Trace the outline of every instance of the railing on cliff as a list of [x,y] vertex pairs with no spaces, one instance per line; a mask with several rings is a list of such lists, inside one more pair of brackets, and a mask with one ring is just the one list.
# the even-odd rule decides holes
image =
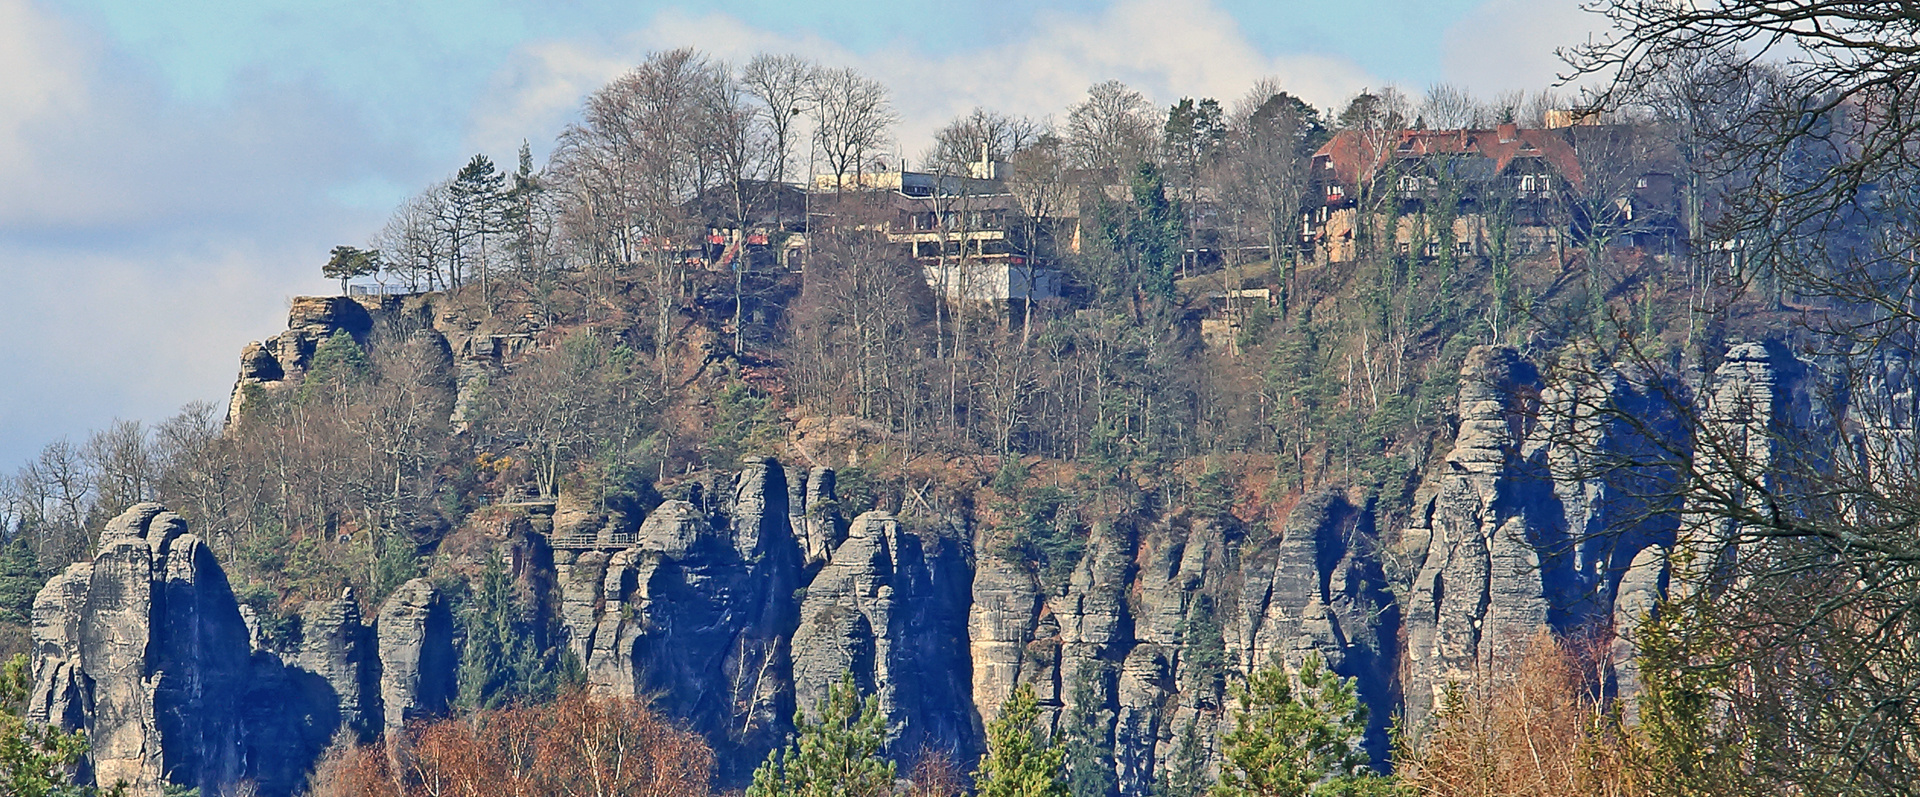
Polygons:
[[630,531],[618,532],[603,529],[596,532],[560,534],[549,535],[549,544],[553,549],[570,550],[610,550],[631,547],[635,542],[636,534]]
[[391,285],[383,285],[349,284],[348,289],[349,296],[405,296],[428,292],[425,289],[415,286],[395,284]]

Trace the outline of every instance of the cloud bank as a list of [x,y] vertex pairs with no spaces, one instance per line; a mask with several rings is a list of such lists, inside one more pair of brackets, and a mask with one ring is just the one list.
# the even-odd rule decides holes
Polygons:
[[1320,106],[1333,106],[1374,81],[1352,60],[1319,55],[1270,56],[1255,49],[1234,18],[1207,1],[1182,3],[1153,0],[1126,0],[1088,14],[1042,10],[1025,29],[1009,32],[1001,42],[951,54],[931,55],[907,41],[859,53],[816,33],[767,30],[725,13],[691,14],[673,9],[659,13],[646,28],[616,39],[552,39],[524,44],[495,76],[492,94],[502,99],[476,112],[469,142],[477,149],[508,152],[533,130],[550,140],[577,108],[583,96],[612,80],[651,51],[691,45],[725,60],[743,61],[758,52],[795,53],[832,66],[851,66],[888,85],[902,120],[895,133],[909,157],[924,150],[941,124],[978,106],[1040,118],[1060,116],[1096,82],[1118,78],[1163,106],[1185,96],[1236,99],[1262,77],[1276,77],[1286,89]]

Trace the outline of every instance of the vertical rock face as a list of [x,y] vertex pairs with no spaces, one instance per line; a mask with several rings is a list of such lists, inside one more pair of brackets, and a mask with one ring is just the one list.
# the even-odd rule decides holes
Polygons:
[[102,784],[127,783],[133,794],[157,794],[165,782],[198,787],[210,795],[256,773],[253,758],[273,753],[255,748],[241,719],[240,700],[251,684],[251,653],[247,632],[223,573],[198,537],[187,533],[184,521],[156,504],[141,504],[108,523],[93,563],[75,565],[48,584],[35,601],[35,688],[30,711],[34,719],[88,731],[92,745],[90,763],[93,777]]
[[579,555],[561,577],[562,619],[571,647],[582,656],[591,686],[602,692],[638,697],[658,695],[658,706],[703,730],[719,752],[725,778],[747,773],[789,729],[793,708],[789,639],[796,622],[797,590],[803,583],[802,550],[795,534],[791,497],[784,469],[771,459],[749,460],[714,514],[688,501],[666,501],[643,521],[632,546],[610,553],[590,552]]
[[1360,698],[1369,707],[1369,750],[1383,760],[1389,748],[1388,730],[1399,694],[1395,676],[1399,658],[1399,614],[1376,554],[1377,544],[1367,511],[1352,505],[1343,494],[1330,490],[1308,495],[1291,511],[1280,538],[1245,550],[1240,558],[1241,591],[1237,627],[1227,646],[1238,671],[1246,672],[1276,661],[1297,669],[1309,655],[1319,655],[1333,671],[1355,679]]
[[338,708],[338,723],[351,730],[364,741],[379,731],[380,704],[376,675],[379,663],[373,649],[375,642],[370,629],[362,623],[360,608],[349,588],[338,600],[309,602],[302,610],[302,644],[292,665],[318,677],[308,680],[308,703],[319,705],[332,701]]
[[[1113,744],[1116,781],[1122,794],[1150,794],[1155,772],[1165,767],[1191,727],[1205,757],[1217,754],[1217,736],[1229,729],[1227,675],[1279,659],[1292,667],[1316,652],[1340,673],[1353,677],[1379,721],[1368,741],[1383,750],[1396,692],[1393,674],[1397,656],[1397,618],[1363,513],[1335,491],[1311,496],[1293,510],[1281,535],[1250,537],[1248,529],[1179,515],[1166,523],[1137,529],[1103,525],[1090,530],[1087,551],[1064,585],[1045,591],[1028,567],[991,556],[980,558],[974,575],[970,619],[974,704],[983,719],[990,719],[1016,683],[1031,683],[1044,705],[1056,709],[1049,723]],[[1072,717],[1091,718],[1093,728],[1071,728]]]
[[1471,351],[1463,368],[1458,406],[1459,432],[1427,505],[1415,509],[1420,522],[1405,535],[1428,540],[1407,608],[1407,700],[1410,714],[1421,719],[1445,682],[1465,679],[1489,656],[1512,655],[1548,620],[1552,576],[1537,541],[1563,533],[1565,527],[1537,511],[1552,488],[1520,454],[1532,401],[1541,388],[1534,370],[1511,350],[1483,347]]
[[[1632,631],[1668,591],[1709,575],[1737,537],[1700,498],[1675,495],[1675,474],[1617,466],[1689,439],[1663,398],[1700,395],[1705,431],[1739,458],[1694,462],[1735,502],[1845,432],[1856,450],[1909,446],[1919,405],[1910,366],[1892,362],[1843,409],[1823,405],[1812,368],[1778,346],[1743,344],[1696,382],[1584,366],[1574,351],[1547,377],[1512,349],[1478,348],[1467,357],[1459,390],[1457,438],[1418,487],[1409,526],[1381,536],[1370,501],[1339,487],[1304,494],[1273,529],[1179,510],[1092,524],[1074,566],[1047,573],[1009,556],[963,519],[841,514],[832,471],[790,472],[772,459],[750,458],[730,483],[663,504],[636,523],[571,505],[555,516],[554,562],[529,558],[593,690],[645,698],[701,731],[716,750],[722,784],[737,786],[834,682],[849,673],[888,720],[890,755],[907,762],[928,747],[970,758],[982,747],[981,731],[1018,684],[1034,687],[1049,726],[1111,744],[1118,791],[1142,796],[1191,736],[1195,755],[1217,761],[1219,735],[1231,726],[1226,686],[1233,676],[1276,661],[1293,668],[1312,655],[1355,682],[1370,711],[1369,749],[1386,757],[1386,725],[1399,713],[1418,724],[1446,684],[1514,656],[1538,632],[1614,634],[1612,688],[1623,697],[1638,690]],[[269,797],[293,794],[328,736],[342,726],[367,737],[446,711],[457,690],[452,610],[427,580],[409,581],[385,601],[371,630],[351,593],[302,609],[303,643],[285,657],[255,647],[218,567],[181,520],[157,505],[140,505],[107,525],[98,556],[52,579],[35,601],[33,717],[92,734],[92,772],[102,782],[126,781],[142,797],[176,782],[218,797],[251,780]],[[279,380],[303,367],[300,339],[250,348],[242,379]],[[1669,571],[1674,547],[1700,546],[1697,572]],[[297,326],[312,338],[338,322],[311,307]]]
[[795,698],[802,707],[821,702],[829,686],[849,672],[861,688],[874,696],[873,706],[887,717],[891,744],[898,750],[951,747],[972,751],[976,744],[969,698],[970,678],[964,625],[969,580],[965,565],[948,539],[905,531],[892,516],[877,511],[860,515],[808,585],[791,642]]
[[983,721],[991,721],[998,709],[1021,681],[1023,672],[1032,677],[1026,654],[1038,622],[1042,605],[1039,584],[1025,566],[994,554],[987,554],[977,560],[971,586],[971,606],[968,613],[968,635],[971,664],[972,701]]
[[304,786],[309,768],[339,727],[368,738],[381,727],[444,708],[453,683],[451,621],[425,581],[409,582],[383,607],[377,643],[351,593],[302,608],[302,644],[287,658],[256,648],[221,567],[184,521],[158,504],[140,504],[107,523],[94,561],[75,564],[44,586],[34,604],[34,686],[27,711],[34,720],[88,732],[92,748],[82,773],[104,787],[124,782],[134,797],[160,795],[168,784],[197,788],[207,797],[219,797],[249,788],[269,797],[294,794]]
[[412,720],[444,714],[455,693],[456,656],[453,646],[453,623],[450,611],[429,581],[415,578],[403,584],[387,600],[378,614],[377,658],[381,727],[390,734]]

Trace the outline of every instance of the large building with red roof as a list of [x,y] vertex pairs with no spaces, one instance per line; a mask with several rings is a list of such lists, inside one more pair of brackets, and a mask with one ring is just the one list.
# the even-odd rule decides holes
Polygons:
[[1574,125],[1553,129],[1523,129],[1508,123],[1491,129],[1427,130],[1342,130],[1315,153],[1309,169],[1310,195],[1304,205],[1303,246],[1318,258],[1340,263],[1358,257],[1361,213],[1366,212],[1378,223],[1370,229],[1392,228],[1393,244],[1401,254],[1438,255],[1443,247],[1460,256],[1486,256],[1495,245],[1522,256],[1598,236],[1608,244],[1670,249],[1678,238],[1671,159],[1644,128],[1626,125]]

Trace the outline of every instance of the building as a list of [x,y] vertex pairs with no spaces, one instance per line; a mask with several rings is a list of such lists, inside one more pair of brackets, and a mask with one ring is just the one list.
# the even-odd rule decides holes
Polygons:
[[[1610,245],[1670,249],[1678,239],[1673,157],[1645,127],[1595,124],[1592,115],[1568,115],[1564,127],[1526,130],[1510,123],[1490,129],[1432,130],[1344,130],[1313,154],[1309,175],[1310,194],[1303,205],[1302,248],[1331,263],[1356,259],[1358,227],[1363,209],[1381,226],[1391,222],[1394,248],[1399,254],[1437,257],[1447,245],[1459,256],[1486,256],[1495,240],[1503,241],[1511,254],[1532,254],[1598,237]],[[1442,229],[1434,226],[1441,218],[1450,220]]]
[[949,299],[982,302],[1041,301],[1060,297],[1062,275],[1045,262],[1042,235],[1051,236],[1055,222],[1039,222],[1028,217],[1000,177],[1005,173],[1004,163],[971,163],[968,177],[903,170],[872,173],[841,179],[826,174],[815,178],[808,224],[824,228],[850,225],[886,235],[885,239],[924,267],[930,288]]

